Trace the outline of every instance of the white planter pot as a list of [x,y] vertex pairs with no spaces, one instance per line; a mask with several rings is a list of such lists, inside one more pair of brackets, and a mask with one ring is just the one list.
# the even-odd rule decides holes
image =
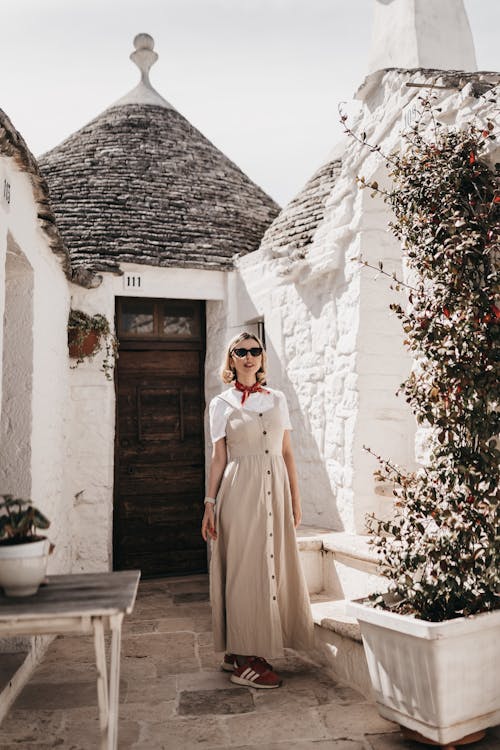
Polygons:
[[36,593],[41,582],[45,579],[50,544],[47,539],[24,544],[7,546],[0,546],[0,585],[7,596],[19,597],[28,596]]
[[348,614],[357,618],[359,622],[375,698],[381,715],[421,734],[425,737],[441,744],[452,743],[475,732],[500,724],[500,610],[438,623],[432,623],[370,607],[358,602],[349,602],[346,609]]

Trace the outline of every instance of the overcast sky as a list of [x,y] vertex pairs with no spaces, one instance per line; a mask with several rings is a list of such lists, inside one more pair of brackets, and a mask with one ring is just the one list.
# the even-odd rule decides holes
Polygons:
[[[140,73],[128,59],[136,32],[150,32],[160,59],[150,72],[154,88],[282,205],[294,196],[328,154],[339,135],[337,102],[350,99],[367,72],[370,41],[372,0],[162,0],[8,0],[0,10],[0,106],[8,114],[36,156],[53,147],[135,86]],[[500,70],[500,0],[466,0],[480,70]]]

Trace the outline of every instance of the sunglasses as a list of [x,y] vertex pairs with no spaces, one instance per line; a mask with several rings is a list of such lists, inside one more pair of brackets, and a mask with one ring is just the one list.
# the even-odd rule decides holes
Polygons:
[[239,358],[245,358],[249,352],[252,357],[259,357],[262,353],[262,347],[253,347],[249,349],[241,348],[237,348],[233,349],[232,354],[237,356]]

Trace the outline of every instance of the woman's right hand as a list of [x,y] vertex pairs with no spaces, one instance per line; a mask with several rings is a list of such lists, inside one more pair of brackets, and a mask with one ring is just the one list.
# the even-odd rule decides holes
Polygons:
[[214,505],[211,503],[205,503],[205,510],[202,522],[202,527],[201,532],[205,542],[209,536],[214,541],[217,537],[216,528],[215,524],[215,520]]

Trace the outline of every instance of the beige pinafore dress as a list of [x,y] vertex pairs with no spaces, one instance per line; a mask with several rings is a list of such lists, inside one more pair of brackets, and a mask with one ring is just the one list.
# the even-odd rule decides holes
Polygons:
[[217,539],[213,541],[210,569],[210,586],[215,650],[245,655],[257,655],[270,659],[282,656],[284,647],[304,651],[312,649],[313,627],[308,591],[300,564],[294,528],[289,480],[282,453],[283,428],[278,401],[273,395],[273,408],[260,413],[233,406],[227,421],[226,438],[228,461],[217,497],[216,513]]

